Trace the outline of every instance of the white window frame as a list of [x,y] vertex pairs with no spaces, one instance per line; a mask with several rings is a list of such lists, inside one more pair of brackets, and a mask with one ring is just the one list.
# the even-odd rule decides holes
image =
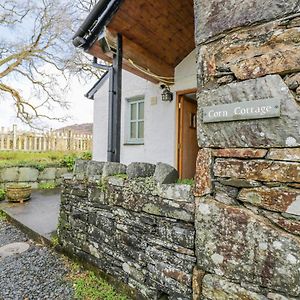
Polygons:
[[[145,128],[145,97],[143,96],[136,96],[134,97],[128,98],[126,99],[128,104],[127,124],[126,129],[127,127],[127,135],[126,144],[130,144],[139,145],[144,144]],[[144,124],[143,134],[143,138],[138,138],[138,127],[139,122],[143,122]],[[136,108],[136,113],[137,119],[132,121],[131,116],[131,105],[132,105],[137,103]],[[136,123],[136,136],[137,138],[131,138],[131,123]],[[144,113],[143,111],[144,116],[143,119],[139,118],[139,103],[143,103],[144,105]]]

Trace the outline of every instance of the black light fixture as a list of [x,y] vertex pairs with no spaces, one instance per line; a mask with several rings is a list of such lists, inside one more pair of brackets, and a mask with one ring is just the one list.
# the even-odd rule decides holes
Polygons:
[[171,102],[173,99],[173,93],[171,92],[169,87],[165,85],[161,85],[162,90],[163,88],[162,97],[162,101],[167,102]]

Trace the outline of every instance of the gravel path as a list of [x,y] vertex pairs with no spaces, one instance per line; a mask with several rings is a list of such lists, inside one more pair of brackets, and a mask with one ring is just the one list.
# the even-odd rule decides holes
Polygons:
[[64,280],[65,276],[68,274],[68,270],[61,256],[50,249],[39,245],[29,240],[27,236],[9,223],[0,220],[0,247],[15,242],[26,242],[30,244],[30,248],[25,252],[0,259],[0,300],[44,300],[48,299],[59,300],[68,300],[74,299],[72,285]]

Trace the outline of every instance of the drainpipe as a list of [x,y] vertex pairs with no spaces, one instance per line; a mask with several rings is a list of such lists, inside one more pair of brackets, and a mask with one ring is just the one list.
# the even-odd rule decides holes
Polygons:
[[120,162],[120,150],[121,116],[121,103],[122,81],[122,66],[123,56],[122,35],[118,33],[117,40],[117,52],[113,56],[113,64],[110,70],[109,101],[109,110],[108,133],[108,141],[107,160],[110,162]]
[[113,67],[115,71],[114,85],[115,95],[114,103],[115,102],[113,115],[114,119],[113,125],[114,127],[114,144],[115,148],[114,159],[115,162],[120,162],[120,155],[121,133],[121,113],[122,91],[122,72],[123,52],[123,48],[122,35],[118,32],[117,39],[117,52],[114,58]]
[[121,134],[121,111],[122,89],[122,73],[123,51],[122,35],[118,32],[117,39],[117,51],[113,55],[113,62],[112,66],[103,65],[98,63],[96,57],[94,57],[93,62],[93,66],[97,68],[104,69],[109,71],[109,91],[108,114],[108,130],[107,153],[107,162],[120,162],[120,156]]
[[113,162],[114,160],[114,151],[113,130],[113,113],[114,115],[113,108],[115,94],[114,89],[114,70],[113,65],[109,65],[99,64],[96,57],[95,58],[94,56],[92,65],[96,68],[97,68],[108,71],[109,73],[109,91],[108,112],[108,134],[107,155],[107,161],[109,162]]

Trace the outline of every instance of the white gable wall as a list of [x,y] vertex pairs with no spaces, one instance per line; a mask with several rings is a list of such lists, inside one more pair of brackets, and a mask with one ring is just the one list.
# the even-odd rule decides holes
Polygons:
[[104,82],[99,91],[95,94],[94,98],[94,102],[93,135],[93,159],[97,161],[107,161],[107,151],[108,129],[108,103],[109,81],[108,77]]
[[[122,126],[121,139],[121,162],[127,164],[134,162],[148,162],[153,163],[162,162],[167,163],[176,167],[176,94],[174,94],[174,100],[170,103],[161,102],[161,89],[159,85],[154,84],[126,71],[123,71],[122,88],[122,118],[121,122]],[[93,159],[99,161],[107,161],[108,102],[109,79],[107,79],[100,89],[95,95],[94,114],[94,134]],[[128,127],[127,123],[128,107],[128,99],[136,96],[144,96],[145,101],[144,112],[144,145],[130,145],[126,144],[126,139]],[[176,91],[188,89],[196,87],[196,73],[195,50],[176,67],[175,74],[176,83],[171,90]]]
[[180,91],[195,88],[197,87],[196,63],[196,50],[193,50],[175,69],[175,84],[173,88],[174,91]]

